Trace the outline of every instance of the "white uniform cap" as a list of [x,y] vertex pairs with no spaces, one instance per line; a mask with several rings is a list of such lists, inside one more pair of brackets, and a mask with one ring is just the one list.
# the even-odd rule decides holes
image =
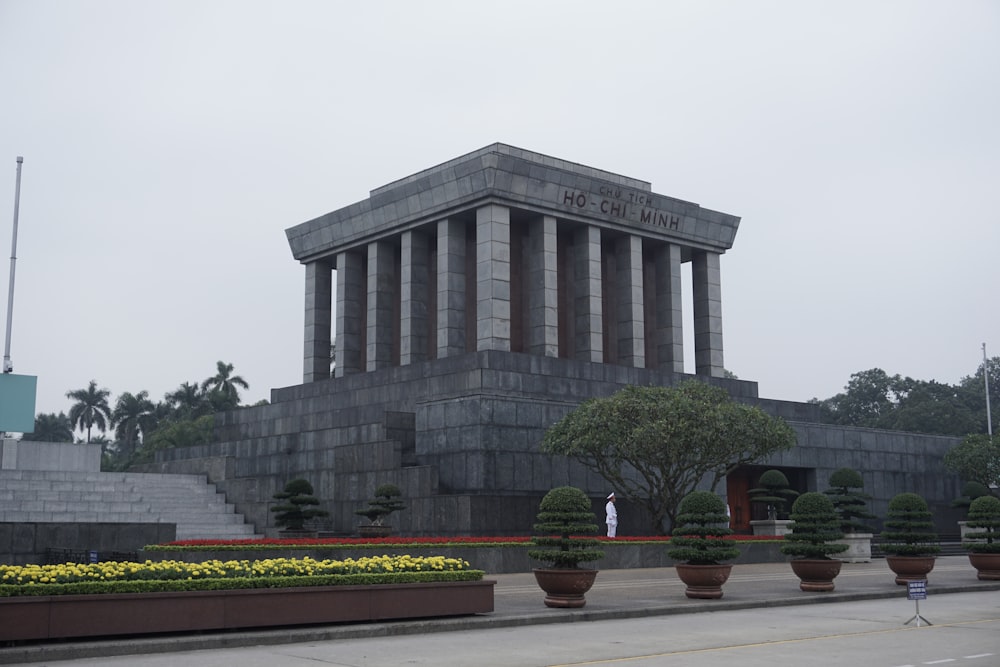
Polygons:
[[611,492],[607,497],[607,499],[610,499],[615,497],[615,493],[613,492]]

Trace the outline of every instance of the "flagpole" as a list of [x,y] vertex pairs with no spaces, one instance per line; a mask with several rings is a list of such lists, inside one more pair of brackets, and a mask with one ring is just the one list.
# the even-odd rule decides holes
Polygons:
[[983,363],[986,403],[986,407],[988,427],[988,435],[992,438],[992,425],[990,403],[990,395],[988,371],[988,362],[985,341],[982,345],[984,364]]
[[5,347],[3,363],[3,373],[11,373],[13,369],[10,355],[12,324],[13,298],[14,292],[17,235],[18,225],[21,176],[23,157],[17,156],[16,182],[14,208],[12,246],[10,262],[10,276],[9,281]]

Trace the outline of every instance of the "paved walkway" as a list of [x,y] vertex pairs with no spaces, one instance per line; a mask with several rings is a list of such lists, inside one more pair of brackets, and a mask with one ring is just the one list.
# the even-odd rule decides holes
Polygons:
[[[531,573],[490,575],[486,578],[496,580],[494,613],[468,617],[253,631],[55,643],[0,648],[0,665],[91,657],[150,654],[187,650],[278,644],[440,632],[485,628],[602,620],[699,612],[907,597],[906,587],[894,584],[894,576],[882,558],[863,564],[845,564],[836,582],[836,590],[829,593],[807,593],[799,590],[798,581],[787,563],[747,564],[735,565],[721,600],[704,601],[688,599],[673,567],[601,571],[587,598],[587,606],[578,610],[550,609],[543,605],[544,596]],[[966,556],[940,557],[928,578],[928,596],[959,592],[1000,591],[1000,581],[979,581]]]

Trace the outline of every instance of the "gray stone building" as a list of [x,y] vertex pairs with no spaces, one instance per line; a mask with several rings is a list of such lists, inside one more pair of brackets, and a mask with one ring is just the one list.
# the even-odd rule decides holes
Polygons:
[[[819,425],[813,405],[761,400],[755,383],[724,378],[720,259],[733,245],[740,218],[654,192],[650,183],[501,144],[494,144],[373,190],[367,199],[286,230],[292,254],[305,268],[303,384],[272,390],[271,405],[240,409],[217,416],[218,444],[161,453],[154,469],[178,472],[204,471],[262,531],[272,532],[268,510],[272,494],[295,476],[310,479],[331,515],[329,530],[354,533],[358,510],[379,483],[392,482],[403,488],[409,507],[392,520],[402,534],[528,534],[541,496],[554,485],[579,485],[602,504],[607,484],[572,461],[539,453],[542,432],[587,397],[608,395],[628,384],[673,385],[693,376],[724,387],[734,396],[786,418],[799,434],[797,449],[731,475],[726,489],[738,526],[755,517],[745,494],[764,467],[781,467],[800,490],[822,490],[831,471],[846,465],[862,472],[878,513],[898,491],[920,492],[934,505],[946,533],[954,517],[947,503],[958,495],[959,481],[944,471],[940,461],[955,439]],[[693,305],[694,368],[685,370],[682,301]],[[625,506],[621,532],[648,532],[641,515]],[[681,266],[691,262],[690,293],[682,289]]]

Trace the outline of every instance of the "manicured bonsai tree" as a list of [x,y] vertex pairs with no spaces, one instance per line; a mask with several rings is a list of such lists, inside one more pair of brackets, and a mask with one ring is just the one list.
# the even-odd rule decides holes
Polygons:
[[831,500],[840,518],[840,528],[843,533],[870,533],[873,529],[861,519],[869,520],[878,518],[867,509],[867,502],[871,500],[871,496],[860,491],[863,487],[863,479],[860,473],[850,468],[841,468],[832,473],[828,482],[831,487],[824,492]]
[[898,556],[932,556],[940,552],[938,538],[927,503],[919,494],[907,492],[898,494],[889,501],[887,517],[884,523],[886,529],[881,534],[883,542],[881,548],[886,554]]
[[578,534],[596,533],[598,528],[590,500],[580,489],[568,485],[551,489],[541,501],[534,530],[545,535],[532,537],[532,545],[541,548],[529,549],[528,557],[548,563],[554,568],[577,569],[580,563],[602,559],[604,552],[594,547],[600,543],[596,538],[571,537]]
[[978,498],[985,496],[991,496],[992,494],[989,488],[985,485],[976,481],[969,481],[963,487],[962,492],[962,496],[956,499],[951,502],[952,507],[961,508],[965,509],[967,513],[972,502]]
[[314,491],[312,485],[305,479],[298,478],[290,481],[286,484],[283,491],[273,495],[273,498],[283,502],[270,508],[275,514],[275,522],[277,526],[292,530],[303,530],[306,521],[315,518],[327,516],[329,512],[316,508],[321,502],[313,495]]
[[829,559],[831,555],[847,550],[848,545],[835,543],[844,537],[840,527],[841,520],[831,500],[825,494],[817,492],[807,492],[798,497],[793,504],[790,517],[793,522],[791,533],[786,535],[779,550],[784,554],[803,559]]
[[356,510],[355,514],[368,518],[371,525],[382,526],[384,519],[394,512],[406,509],[406,506],[402,499],[402,491],[394,484],[382,484],[374,491],[374,498],[370,500],[367,508]]
[[726,538],[734,533],[729,524],[725,503],[717,494],[707,491],[694,491],[683,498],[679,506],[679,512],[676,526],[673,530],[667,553],[670,558],[694,565],[713,565],[736,558],[741,553],[734,540]]
[[769,519],[775,519],[784,513],[784,504],[799,494],[791,489],[786,476],[780,470],[772,469],[764,472],[758,482],[758,487],[748,491],[751,503],[766,504]]
[[973,553],[984,554],[1000,554],[1000,499],[990,495],[986,495],[977,498],[970,503],[967,526],[975,530],[967,533],[962,545],[965,549]]

